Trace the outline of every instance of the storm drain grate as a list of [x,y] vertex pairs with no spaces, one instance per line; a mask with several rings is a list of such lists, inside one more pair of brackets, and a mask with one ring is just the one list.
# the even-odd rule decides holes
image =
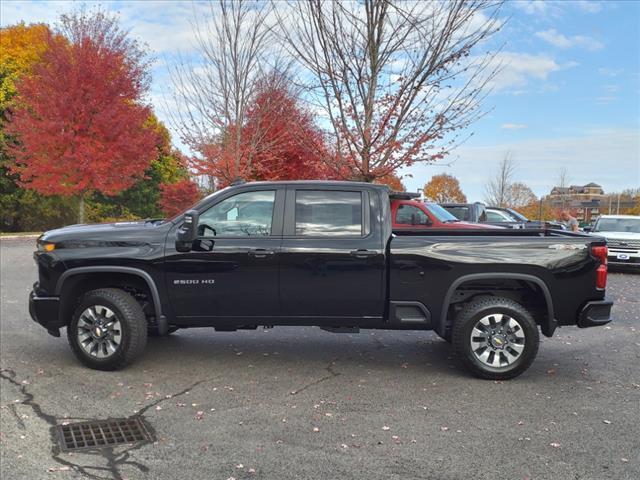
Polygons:
[[74,451],[84,449],[94,449],[141,442],[151,440],[149,433],[139,418],[121,418],[73,423],[57,426],[59,443],[62,451]]

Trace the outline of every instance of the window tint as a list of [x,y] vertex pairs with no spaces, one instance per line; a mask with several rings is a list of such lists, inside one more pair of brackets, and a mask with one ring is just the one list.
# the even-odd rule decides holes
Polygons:
[[295,234],[301,236],[362,236],[362,197],[361,192],[297,190],[296,195],[295,220]]
[[492,222],[505,222],[510,221],[504,217],[499,213],[494,211],[486,211],[486,215],[487,221]]
[[418,208],[414,206],[408,205],[400,205],[397,210],[396,215],[396,224],[408,225],[412,225],[412,215],[416,215],[416,221],[415,225],[426,225],[430,222],[428,217],[423,211]]
[[444,208],[439,205],[435,204],[426,204],[425,206],[432,215],[436,217],[439,221],[446,222],[456,222],[460,220]]
[[205,237],[218,236],[234,237],[243,236],[267,236],[271,234],[271,229],[275,197],[275,191],[252,191],[238,194],[221,201],[200,215],[198,225],[198,234]]
[[443,207],[461,221],[470,221],[470,213],[468,207],[458,206],[447,206]]

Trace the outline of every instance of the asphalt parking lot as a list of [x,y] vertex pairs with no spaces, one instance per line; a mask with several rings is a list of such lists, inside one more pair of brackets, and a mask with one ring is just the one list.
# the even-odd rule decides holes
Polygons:
[[[29,319],[26,297],[37,274],[31,255],[34,240],[1,240],[0,397],[1,479],[82,478],[107,479],[411,479],[640,479],[640,274],[610,273],[608,294],[615,302],[615,322],[600,329],[561,328],[553,339],[543,338],[536,362],[523,376],[508,382],[482,381],[467,375],[451,357],[449,345],[431,333],[366,331],[359,334],[333,334],[314,328],[285,328],[229,333],[203,329],[179,331],[167,338],[150,339],[144,357],[126,370],[110,373],[87,370],[74,359],[64,337],[55,339]],[[72,421],[128,416],[145,420],[156,440],[145,444],[71,454],[59,452],[50,427]]]

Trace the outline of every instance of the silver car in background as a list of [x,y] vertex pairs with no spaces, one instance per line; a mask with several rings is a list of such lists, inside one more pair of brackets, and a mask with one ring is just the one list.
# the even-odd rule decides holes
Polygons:
[[607,238],[608,254],[608,263],[613,266],[625,266],[634,267],[640,271],[640,216],[626,215],[602,215],[596,221],[590,232],[596,235]]

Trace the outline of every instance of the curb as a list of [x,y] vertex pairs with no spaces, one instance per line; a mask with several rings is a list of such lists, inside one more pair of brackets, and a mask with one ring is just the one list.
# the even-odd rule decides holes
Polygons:
[[30,234],[26,235],[12,235],[0,236],[0,240],[9,239],[26,239],[37,238],[42,234]]

